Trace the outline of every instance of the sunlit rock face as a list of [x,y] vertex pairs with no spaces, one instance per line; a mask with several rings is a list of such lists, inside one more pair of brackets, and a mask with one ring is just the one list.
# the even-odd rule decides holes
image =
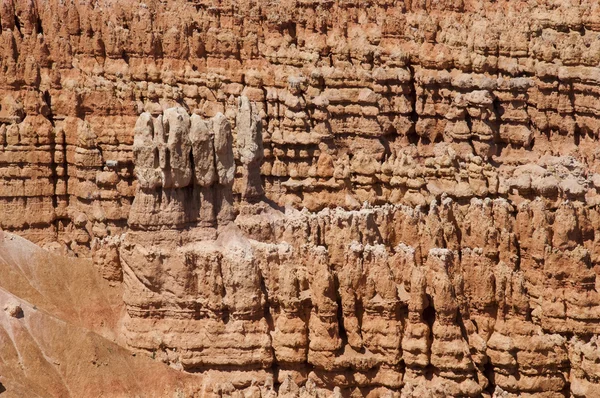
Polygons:
[[0,227],[65,255],[92,258],[98,272],[114,286],[122,287],[126,312],[119,332],[127,348],[148,354],[186,373],[210,375],[203,392],[214,396],[403,396],[588,397],[600,395],[598,368],[600,231],[598,137],[600,129],[600,7],[592,1],[302,1],[123,1],[4,0],[0,5]]

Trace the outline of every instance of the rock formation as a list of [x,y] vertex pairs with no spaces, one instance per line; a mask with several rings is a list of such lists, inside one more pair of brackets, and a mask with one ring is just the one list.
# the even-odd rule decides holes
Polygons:
[[[600,109],[595,100],[600,89],[600,8],[594,1],[386,0],[351,1],[107,0],[92,1],[6,0],[0,3],[0,227],[64,255],[91,258],[100,275],[123,292],[124,320],[113,328],[128,349],[149,355],[204,383],[200,396],[243,396],[592,397],[600,394],[597,360],[600,311],[600,164],[597,144],[600,128]],[[30,311],[13,298],[2,305],[7,322],[20,322]]]
[[121,286],[111,286],[99,276],[90,261],[62,257],[47,252],[22,238],[0,231],[0,304],[0,395],[8,397],[89,397],[103,395],[110,397],[143,396],[153,397],[166,396],[198,396],[209,380],[193,374],[179,372],[147,356],[135,355],[123,347],[122,338],[116,332],[122,310]]

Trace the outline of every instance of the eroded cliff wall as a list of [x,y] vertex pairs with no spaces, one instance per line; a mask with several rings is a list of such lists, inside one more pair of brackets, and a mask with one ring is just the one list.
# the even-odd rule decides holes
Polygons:
[[539,394],[550,397],[598,395],[599,226],[597,142],[600,124],[600,4],[592,1],[174,1],[4,1],[0,4],[1,46],[0,91],[0,227],[69,254],[93,257],[104,278],[124,282],[127,316],[124,333],[131,348],[143,350],[189,372],[231,372],[232,383],[213,387],[214,394],[229,394],[238,387],[254,395],[271,382],[281,395],[315,394],[319,388],[363,395],[458,396]]

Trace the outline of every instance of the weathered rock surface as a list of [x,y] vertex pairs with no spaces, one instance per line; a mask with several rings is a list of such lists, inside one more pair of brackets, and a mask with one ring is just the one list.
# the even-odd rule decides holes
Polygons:
[[[126,311],[123,327],[112,328],[128,348],[145,352],[181,370],[209,375],[202,394],[225,396],[496,396],[591,397],[600,394],[597,351],[600,320],[600,213],[599,108],[596,100],[600,87],[600,7],[593,1],[310,1],[120,1],[5,0],[0,6],[0,227],[65,254],[92,258],[100,274],[122,290]],[[17,299],[7,299],[0,313],[9,322],[20,322],[30,309]]]
[[145,356],[134,356],[120,345],[121,337],[116,333],[123,307],[120,288],[111,286],[98,275],[90,261],[70,259],[51,254],[18,236],[0,232],[0,301],[4,310],[0,312],[0,395],[8,397],[126,397],[141,396],[150,397],[173,396],[193,396],[198,394],[207,380],[198,376],[181,373]]

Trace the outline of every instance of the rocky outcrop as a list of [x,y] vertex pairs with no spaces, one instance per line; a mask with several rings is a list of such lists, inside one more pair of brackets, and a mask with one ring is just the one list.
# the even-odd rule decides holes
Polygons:
[[[595,388],[593,378],[583,370],[572,373],[571,357],[595,334],[599,315],[593,310],[600,302],[596,286],[594,210],[578,201],[517,198],[519,205],[507,198],[461,200],[445,194],[425,206],[392,205],[374,206],[367,204],[356,210],[330,209],[315,212],[287,209],[284,213],[265,201],[237,203],[238,217],[221,217],[219,197],[231,197],[232,186],[219,183],[226,161],[219,161],[219,153],[233,153],[232,139],[219,139],[220,132],[232,132],[219,114],[208,122],[179,108],[171,108],[155,118],[143,113],[136,127],[135,171],[140,181],[129,219],[129,230],[120,240],[119,262],[123,267],[127,313],[126,334],[129,347],[152,353],[164,361],[188,371],[206,372],[212,369],[253,370],[256,382],[268,384],[274,367],[280,395],[288,382],[330,391],[339,386],[346,391],[361,389],[377,394],[398,392],[406,396],[516,396],[541,393],[556,397],[573,394],[572,385],[580,386],[585,397]],[[211,181],[210,190],[229,190],[228,195],[198,195],[205,181]],[[255,136],[238,149],[240,153],[260,145]],[[236,388],[250,388],[249,378],[237,380]],[[156,134],[158,124],[170,135]],[[239,113],[249,109],[242,99]],[[199,135],[196,125],[205,126]]]
[[[235,168],[231,125],[221,112],[207,121],[196,115],[189,116],[183,108],[169,108],[155,119],[148,113],[142,114],[137,121],[134,143],[134,158],[138,187],[129,216],[129,232],[123,235],[120,244],[120,257],[126,289],[125,300],[130,318],[126,328],[129,346],[152,351],[159,351],[165,361],[174,362],[186,369],[239,365],[253,367],[271,364],[272,360],[258,264],[253,259],[247,239],[227,226],[234,220],[233,187]],[[255,164],[260,141],[256,136],[256,123],[246,97],[241,99],[238,119],[243,125],[244,140],[238,140],[245,166]],[[254,188],[257,182],[246,166],[244,178],[247,187],[245,197],[254,196],[261,191]],[[225,231],[216,239],[218,228]]]
[[[134,127],[140,113],[147,112],[156,117],[169,107],[180,106],[208,120],[221,111],[232,125],[237,180],[233,184],[234,198],[259,195],[257,162],[265,158],[260,170],[266,195],[279,204],[318,211],[329,205],[355,209],[363,202],[426,205],[444,193],[456,199],[521,196],[596,201],[597,177],[595,147],[597,118],[592,99],[598,83],[595,57],[597,18],[592,2],[563,5],[476,1],[449,3],[332,2],[250,3],[213,3],[177,0],[169,2],[86,2],[66,5],[59,1],[6,2],[2,17],[2,93],[0,143],[3,147],[3,190],[0,201],[3,210],[2,229],[18,231],[39,243],[60,242],[66,252],[88,257],[95,241],[124,232],[135,193],[133,167]],[[243,94],[260,122],[237,110]],[[240,142],[262,136],[245,154],[237,150],[238,134]]]
[[[209,375],[206,395],[359,396],[597,396],[598,275],[599,176],[596,142],[600,14],[594,2],[390,1],[108,1],[6,1],[0,7],[0,92],[0,226],[64,254],[92,258],[102,276],[125,290],[124,344],[182,370]],[[11,320],[16,306],[6,307]]]
[[0,391],[5,397],[64,397],[105,395],[111,397],[138,396],[165,396],[175,394],[183,396],[197,396],[204,387],[215,382],[199,375],[179,372],[147,356],[133,354],[122,346],[122,339],[117,330],[123,308],[120,286],[111,286],[99,276],[90,261],[59,256],[49,253],[23,238],[0,231],[0,270],[3,276],[0,281]]

